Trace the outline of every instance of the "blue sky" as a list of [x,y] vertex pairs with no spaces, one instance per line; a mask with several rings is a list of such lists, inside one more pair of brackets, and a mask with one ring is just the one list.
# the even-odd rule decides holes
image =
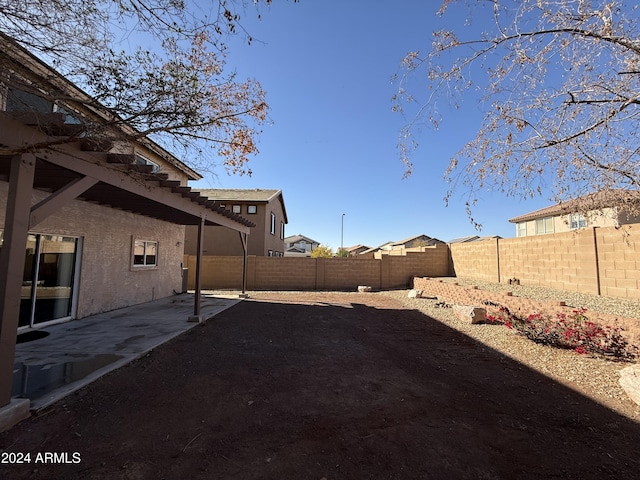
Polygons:
[[[376,246],[388,241],[424,234],[446,241],[466,235],[499,235],[513,238],[516,228],[507,219],[549,205],[547,197],[522,202],[490,191],[480,198],[474,212],[484,230],[477,232],[466,216],[464,191],[459,192],[447,208],[443,200],[448,185],[441,178],[450,157],[474,136],[482,118],[481,106],[475,98],[466,98],[461,111],[445,113],[445,122],[437,132],[425,128],[418,137],[420,147],[413,157],[415,167],[412,176],[403,180],[404,167],[397,152],[398,134],[406,119],[392,111],[392,96],[398,86],[390,82],[406,52],[417,50],[427,51],[431,42],[431,31],[445,27],[443,19],[435,15],[438,1],[372,2],[368,0],[329,0],[319,1],[301,0],[301,3],[281,2],[264,11],[260,22],[247,13],[242,24],[256,40],[249,46],[238,39],[232,41],[227,65],[241,78],[249,77],[258,80],[267,94],[271,123],[265,126],[258,140],[260,154],[251,160],[252,176],[232,176],[220,169],[218,174],[192,184],[196,188],[275,188],[283,191],[288,216],[286,235],[302,234],[335,249],[340,248],[344,212],[344,247],[359,244]],[[464,15],[447,18],[448,27],[462,28],[465,22]]]

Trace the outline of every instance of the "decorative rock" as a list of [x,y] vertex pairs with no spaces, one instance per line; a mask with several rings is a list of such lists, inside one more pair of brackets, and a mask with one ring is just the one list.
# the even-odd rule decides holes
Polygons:
[[423,291],[421,290],[420,290],[413,289],[408,292],[408,298],[421,298],[422,296]]
[[469,320],[471,324],[479,324],[486,323],[486,309],[479,307],[472,306],[466,305],[453,305],[453,311],[458,318],[462,320]]
[[640,364],[636,364],[625,368],[620,371],[620,376],[619,383],[628,395],[636,404],[640,405]]
[[358,286],[358,292],[370,292],[372,291],[372,287],[370,286]]

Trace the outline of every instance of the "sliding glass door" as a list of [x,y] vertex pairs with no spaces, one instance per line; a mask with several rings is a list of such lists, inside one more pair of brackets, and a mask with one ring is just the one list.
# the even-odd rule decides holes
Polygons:
[[80,240],[74,237],[55,235],[37,235],[33,234],[28,237],[26,248],[26,253],[22,288],[19,327],[33,326],[55,320],[70,318],[73,314],[77,266]]

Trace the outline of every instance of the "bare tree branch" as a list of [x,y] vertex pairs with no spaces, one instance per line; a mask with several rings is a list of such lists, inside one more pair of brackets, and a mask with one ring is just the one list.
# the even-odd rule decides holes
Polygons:
[[[241,80],[225,70],[226,38],[239,32],[250,42],[250,37],[241,25],[241,12],[260,16],[260,10],[269,6],[272,0],[258,0],[248,3],[243,0],[214,0],[209,3],[165,0],[0,0],[0,31],[5,52],[15,42],[53,67],[87,93],[72,97],[63,84],[59,89],[44,88],[42,73],[29,72],[12,63],[11,56],[0,51],[0,69],[3,73],[2,82],[5,88],[28,90],[54,105],[72,112],[93,115],[101,121],[86,124],[85,135],[97,136],[122,134],[122,127],[128,127],[128,139],[149,136],[165,148],[177,143],[185,150],[193,167],[202,168],[217,163],[217,156],[231,171],[246,172],[248,159],[258,152],[255,141],[261,126],[267,120],[268,108],[261,86],[255,80]],[[135,32],[151,40],[152,48],[139,47],[133,51],[123,51],[118,44],[119,36],[131,36]]]
[[[490,189],[515,197],[528,198],[547,192],[555,199],[574,198],[586,191],[612,191],[622,188],[637,188],[640,183],[640,20],[637,5],[618,0],[493,0],[489,2],[475,2],[471,0],[444,0],[438,14],[446,15],[450,10],[466,6],[469,16],[485,30],[463,39],[464,29],[435,31],[430,51],[423,56],[414,50],[403,59],[401,74],[397,76],[398,92],[394,97],[394,110],[404,113],[412,112],[399,140],[400,157],[409,175],[415,166],[412,157],[418,143],[416,126],[427,123],[438,129],[446,119],[446,103],[456,109],[467,99],[470,90],[482,92],[480,102],[486,116],[475,134],[450,161],[444,175],[450,186],[446,201],[456,192],[466,195],[468,214],[473,223],[472,209],[480,191]],[[424,88],[407,88],[420,79]]]

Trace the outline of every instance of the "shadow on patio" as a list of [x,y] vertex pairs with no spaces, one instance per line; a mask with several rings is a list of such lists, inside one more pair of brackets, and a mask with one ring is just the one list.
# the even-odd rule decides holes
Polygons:
[[[64,323],[44,327],[19,335],[47,334],[35,340],[17,344],[15,357],[12,395],[30,399],[32,411],[43,408],[110,371],[127,363],[196,325],[186,320],[193,314],[194,294],[182,294],[128,307],[119,309]],[[204,294],[202,298],[201,308],[204,318],[209,318],[238,302],[237,298],[227,298]]]

